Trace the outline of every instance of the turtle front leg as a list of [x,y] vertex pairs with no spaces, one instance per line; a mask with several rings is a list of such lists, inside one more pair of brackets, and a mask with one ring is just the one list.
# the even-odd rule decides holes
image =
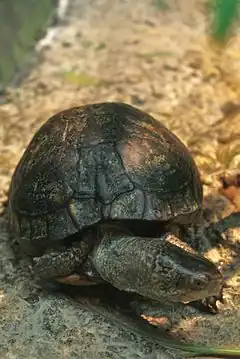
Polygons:
[[75,285],[83,285],[87,280],[85,276],[77,273],[82,266],[86,260],[88,255],[92,248],[92,242],[88,238],[74,242],[69,248],[63,250],[55,251],[50,251],[46,253],[40,257],[33,258],[34,263],[33,270],[34,275],[41,280],[55,280],[61,283]]
[[230,229],[240,228],[240,212],[233,212],[228,216],[219,220],[217,223],[212,223],[207,229],[207,233],[206,235],[211,238],[215,239],[215,242],[219,242],[219,239],[222,237],[223,233]]

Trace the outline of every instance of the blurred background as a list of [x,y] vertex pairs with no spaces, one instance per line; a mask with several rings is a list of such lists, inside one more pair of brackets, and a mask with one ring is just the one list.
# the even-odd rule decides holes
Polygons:
[[[23,70],[25,64],[25,70],[29,69],[31,62],[30,53],[37,49],[38,50],[44,45],[51,43],[57,30],[52,27],[58,23],[65,17],[68,6],[73,4],[75,0],[43,0],[40,2],[36,0],[2,0],[0,3],[0,19],[1,23],[0,42],[1,59],[0,60],[0,88],[2,89],[15,79],[15,83],[24,76],[20,74]],[[214,40],[224,42],[233,32],[234,24],[238,18],[238,10],[239,2],[236,0],[223,1],[225,0],[206,0],[201,2],[205,10],[206,16],[210,25],[210,31]],[[152,2],[158,11],[163,11],[171,8],[184,7],[183,1],[153,0]],[[94,6],[94,2],[82,1],[82,5],[89,6]],[[190,1],[192,6],[194,6],[194,2]],[[190,6],[185,3],[185,7]]]

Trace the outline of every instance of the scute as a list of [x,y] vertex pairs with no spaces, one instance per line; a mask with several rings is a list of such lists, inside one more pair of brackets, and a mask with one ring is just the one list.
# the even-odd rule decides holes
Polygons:
[[[57,241],[99,221],[106,219],[138,219],[166,221],[182,215],[187,219],[189,214],[201,210],[202,200],[202,189],[198,171],[187,149],[165,126],[147,114],[128,105],[119,103],[99,103],[65,110],[52,117],[40,128],[31,141],[17,167],[13,176],[9,194],[9,210],[10,222],[17,233],[24,222],[26,226],[22,238],[30,237],[32,242],[38,242],[37,227],[42,218],[47,218],[47,235],[49,240]],[[31,230],[31,223],[36,223]]]
[[145,197],[143,192],[138,189],[123,194],[117,198],[115,200],[112,204],[111,207],[111,211],[109,215],[107,216],[113,219],[143,219],[145,207]]
[[98,222],[101,220],[101,207],[99,202],[94,198],[87,198],[77,199],[73,198],[70,202],[69,204],[68,211],[75,226],[80,230],[85,227],[89,226]]
[[151,139],[152,138],[142,139],[137,136],[128,141],[120,142],[118,145],[118,150],[123,162],[124,166],[132,181],[140,188],[144,191],[151,192],[157,192],[163,194],[174,192],[176,192],[187,186],[192,180],[193,171],[191,162],[184,152],[180,152],[175,143],[173,142],[171,146],[163,144],[159,141],[159,143],[155,144],[155,138]]

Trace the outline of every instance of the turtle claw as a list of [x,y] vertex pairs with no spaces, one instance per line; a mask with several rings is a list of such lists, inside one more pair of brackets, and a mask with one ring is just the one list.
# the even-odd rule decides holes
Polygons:
[[209,309],[211,313],[216,314],[220,311],[219,310],[217,306],[217,303],[218,301],[224,304],[223,291],[224,286],[222,286],[222,288],[218,295],[214,296],[207,297],[207,298],[202,301],[202,303],[205,307]]
[[209,297],[202,301],[203,305],[213,314],[217,314],[219,311],[218,307],[217,306],[217,300],[215,296],[211,297]]

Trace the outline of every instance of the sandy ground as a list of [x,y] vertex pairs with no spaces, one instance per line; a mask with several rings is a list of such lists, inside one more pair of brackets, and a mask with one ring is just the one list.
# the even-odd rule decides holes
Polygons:
[[[168,1],[169,8],[164,10],[158,6],[161,2],[149,0],[84,0],[72,0],[67,21],[63,26],[57,40],[42,52],[40,62],[25,80],[20,88],[9,91],[9,102],[0,106],[0,199],[2,212],[12,172],[34,132],[53,113],[71,106],[102,101],[123,101],[147,111],[163,122],[179,136],[191,150],[200,169],[204,185],[205,207],[209,208],[213,221],[240,209],[239,189],[228,192],[228,199],[222,193],[219,175],[240,171],[240,115],[238,106],[240,95],[239,37],[234,39],[223,54],[211,51],[206,42],[205,1],[188,0],[188,7],[184,0]],[[125,315],[101,303],[98,298],[91,299],[78,295],[73,298],[63,294],[44,291],[36,285],[28,269],[28,261],[13,251],[3,218],[0,216],[0,358],[8,359],[63,358],[131,359],[138,358],[183,358],[182,353],[165,349],[154,340],[138,331],[135,324]],[[231,282],[231,287],[224,292],[226,304],[220,306],[220,313],[216,315],[206,315],[189,307],[172,314],[177,319],[170,333],[185,341],[213,345],[238,346],[240,335],[240,280],[236,275]],[[232,261],[239,253],[239,230],[228,230],[226,238],[230,237],[236,249],[230,249],[227,244],[212,249],[208,254],[213,261]]]

